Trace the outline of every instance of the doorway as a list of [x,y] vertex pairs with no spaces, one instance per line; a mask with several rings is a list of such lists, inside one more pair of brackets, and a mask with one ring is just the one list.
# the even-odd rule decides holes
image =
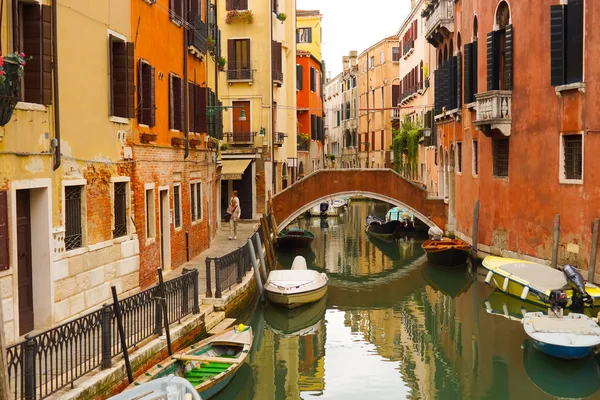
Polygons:
[[17,230],[17,248],[18,270],[18,292],[19,314],[19,335],[24,335],[34,329],[33,279],[32,265],[31,226],[30,203],[30,190],[19,190],[16,192]]
[[242,180],[233,180],[233,190],[238,190],[238,197],[240,201],[241,213],[241,219],[252,219],[253,215],[253,202],[254,204],[253,195],[253,162],[251,162],[245,170],[242,176]]
[[160,230],[161,265],[162,270],[170,270],[171,266],[170,226],[170,218],[169,195],[168,189],[164,189],[159,191],[159,196],[160,224],[159,222]]

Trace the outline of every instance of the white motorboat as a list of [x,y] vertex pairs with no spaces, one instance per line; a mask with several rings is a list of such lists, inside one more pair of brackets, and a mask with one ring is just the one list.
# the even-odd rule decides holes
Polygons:
[[307,268],[306,260],[301,256],[296,256],[290,270],[275,270],[270,272],[265,286],[265,290],[268,298],[271,302],[285,306],[289,308],[294,308],[306,304],[315,302],[322,298],[326,294],[328,279],[327,275]]
[[309,212],[311,216],[329,217],[338,216],[343,213],[346,204],[336,200],[330,201],[324,201],[318,205],[315,206],[310,209]]

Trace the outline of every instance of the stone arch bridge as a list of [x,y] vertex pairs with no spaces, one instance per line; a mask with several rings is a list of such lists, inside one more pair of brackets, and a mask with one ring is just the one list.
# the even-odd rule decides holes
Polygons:
[[430,227],[437,226],[444,230],[447,217],[447,206],[441,198],[427,198],[427,192],[423,188],[390,169],[323,169],[315,172],[300,180],[279,193],[272,198],[272,210],[280,228],[287,226],[290,222],[301,215],[308,209],[324,201],[349,196],[361,196],[384,201],[406,209],[413,213],[417,218]]

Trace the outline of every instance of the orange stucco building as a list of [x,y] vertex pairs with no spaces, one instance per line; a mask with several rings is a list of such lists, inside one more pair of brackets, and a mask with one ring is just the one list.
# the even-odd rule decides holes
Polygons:
[[[599,48],[600,33],[591,23],[600,13],[600,3],[587,0],[551,1],[506,1],[462,0],[458,2],[441,0],[429,3],[424,9],[426,38],[436,48],[435,83],[435,107],[440,161],[445,172],[449,195],[449,226],[454,225],[459,236],[471,238],[473,231],[473,212],[475,201],[480,200],[478,244],[482,250],[507,255],[528,256],[549,261],[552,257],[553,235],[556,214],[560,216],[557,264],[572,263],[585,270],[589,269],[592,249],[592,224],[599,216],[600,174],[593,164],[600,141],[595,112],[600,104],[600,87],[588,83],[600,71],[593,58]],[[600,281],[599,269],[589,280]]]
[[134,169],[132,176],[133,205],[138,236],[140,240],[140,285],[145,286],[154,283],[158,266],[167,271],[177,267],[207,248],[217,226],[217,171],[215,143],[206,136],[208,131],[206,109],[207,101],[213,96],[212,89],[207,89],[207,82],[215,83],[213,62],[210,80],[206,61],[214,50],[209,48],[207,36],[218,27],[214,24],[207,27],[208,15],[215,11],[202,0],[190,0],[179,2],[158,0],[154,3],[141,1],[131,2],[131,17],[132,31],[136,32],[135,40],[134,61],[136,117],[132,125]]
[[323,108],[322,91],[322,65],[309,51],[297,50],[296,62],[297,66],[297,107],[298,133],[307,135],[311,139],[298,141],[299,173],[300,177],[313,171],[322,165],[324,136]]

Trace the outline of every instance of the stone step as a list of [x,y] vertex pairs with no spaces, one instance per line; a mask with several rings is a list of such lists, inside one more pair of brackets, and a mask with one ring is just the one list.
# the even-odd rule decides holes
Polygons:
[[205,316],[205,320],[214,310],[214,305],[210,304],[201,304],[199,308],[200,308],[200,314]]
[[231,326],[235,323],[235,319],[233,318],[225,318],[213,328],[207,332],[209,335],[213,335],[218,334],[225,330]]
[[205,323],[206,331],[208,332],[225,319],[225,312],[221,311],[216,311],[218,312],[213,312],[209,314],[205,317]]

